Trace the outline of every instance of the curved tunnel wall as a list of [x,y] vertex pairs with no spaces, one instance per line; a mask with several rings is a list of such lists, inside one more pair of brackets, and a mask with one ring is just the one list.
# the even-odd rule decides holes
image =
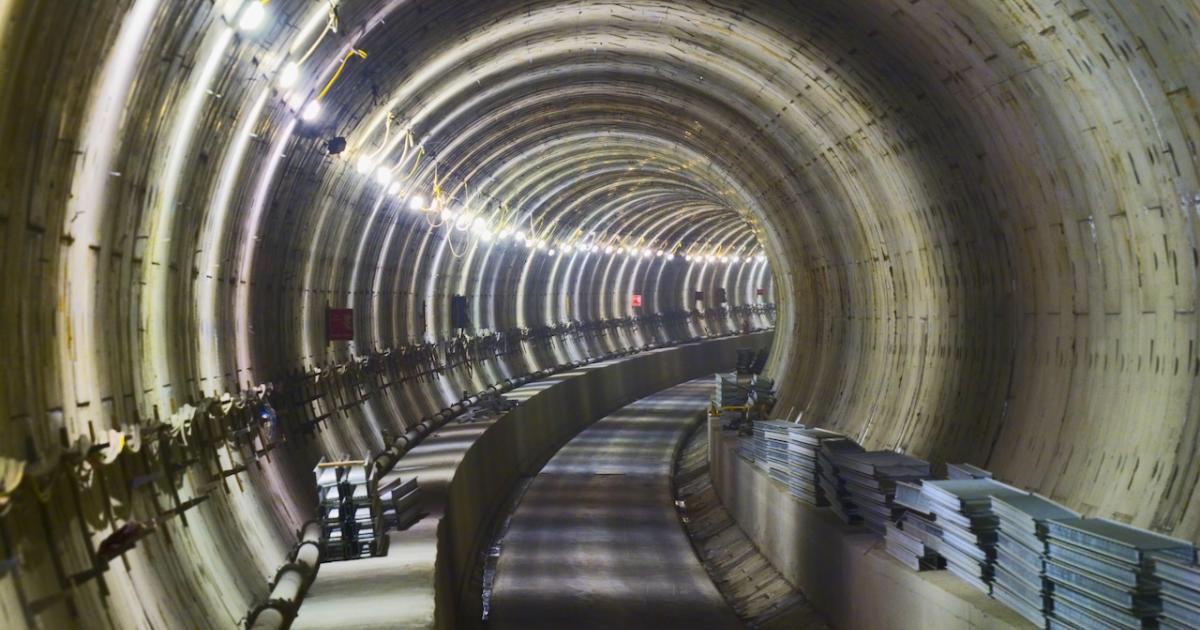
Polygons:
[[[284,555],[284,540],[305,516],[306,470],[317,457],[371,449],[390,430],[504,375],[577,356],[740,325],[714,307],[717,287],[727,288],[731,306],[779,303],[773,364],[784,412],[939,461],[969,460],[1083,510],[1200,541],[1196,328],[1197,46],[1200,11],[1195,3],[863,1],[741,4],[736,8],[676,2],[349,2],[270,1],[258,29],[240,28],[254,2],[137,0],[63,4],[0,2],[0,92],[2,261],[0,452],[36,472],[69,446],[157,417],[175,422],[184,406],[323,369],[308,416],[331,413],[342,421],[246,473],[237,490],[201,506],[177,548],[151,539],[117,581],[128,593],[189,592],[184,604],[142,604],[152,620],[167,620],[189,605],[236,619]],[[330,368],[447,337],[451,294],[471,296],[472,334],[523,329],[509,351],[480,367],[411,381],[349,406]],[[23,533],[18,542],[31,594],[50,593],[55,579],[44,547]],[[327,306],[355,308],[356,341],[326,345],[323,319]],[[99,532],[154,507],[132,496],[112,522],[96,517]],[[694,290],[704,290],[710,317],[690,315]],[[111,625],[132,624],[143,612],[108,610]],[[327,156],[326,140],[345,136],[347,151]],[[185,579],[204,571],[228,593]],[[56,534],[77,561],[84,543]],[[80,596],[86,610],[101,601],[89,585]],[[300,61],[293,86],[282,88],[289,63]],[[750,312],[758,326],[774,316]]]

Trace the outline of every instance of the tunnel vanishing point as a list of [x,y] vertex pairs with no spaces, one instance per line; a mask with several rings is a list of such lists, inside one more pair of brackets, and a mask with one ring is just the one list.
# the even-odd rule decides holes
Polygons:
[[[765,368],[778,396],[771,417],[838,432],[871,450],[905,453],[934,465],[967,463],[1081,514],[1200,544],[1200,102],[1200,4],[1193,0],[0,0],[0,578],[0,628],[475,627],[537,599],[505,580],[530,573],[516,563],[540,527],[622,506],[633,481],[605,495],[550,490],[550,476],[588,468],[594,478],[651,474],[587,440],[651,441],[629,418],[648,418],[661,441],[632,452],[648,462],[672,461],[738,346],[770,349]],[[802,551],[810,538],[829,549],[866,535],[828,525],[785,527],[777,511],[794,503],[761,472],[722,451],[719,426],[709,432],[709,473],[734,526],[830,627],[1003,627],[1027,622],[936,571],[894,578],[880,591],[864,575],[894,575],[890,557],[860,571]],[[391,476],[417,471],[421,513],[363,559],[328,558],[322,487],[355,487],[407,509]],[[392,607],[419,616],[358,624],[353,614]],[[666,482],[644,508],[676,509]],[[485,406],[520,404],[491,420],[467,421]],[[483,556],[509,530],[493,577]],[[398,558],[419,558],[418,578],[399,578]],[[811,576],[830,576],[843,595],[827,596]],[[868,609],[935,612],[864,619]],[[690,576],[705,558],[684,544]],[[677,519],[653,532],[685,537]],[[608,560],[629,560],[613,539]],[[548,588],[545,574],[520,588]]]

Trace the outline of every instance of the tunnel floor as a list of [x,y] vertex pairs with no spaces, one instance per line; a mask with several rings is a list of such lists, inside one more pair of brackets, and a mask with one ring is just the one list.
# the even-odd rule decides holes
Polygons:
[[563,447],[533,480],[515,509],[503,539],[490,604],[489,628],[739,628],[743,625],[711,581],[692,548],[675,510],[670,487],[675,454],[712,394],[712,377],[689,382],[640,400],[596,422]]

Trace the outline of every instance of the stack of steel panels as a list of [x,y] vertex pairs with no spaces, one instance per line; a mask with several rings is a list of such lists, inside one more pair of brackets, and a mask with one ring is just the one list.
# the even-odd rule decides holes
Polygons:
[[829,501],[830,507],[841,520],[848,524],[859,523],[861,519],[853,502],[849,491],[840,477],[838,461],[841,455],[858,452],[864,452],[863,448],[852,440],[830,440],[822,443],[818,452],[819,478],[819,486]]
[[388,526],[400,529],[406,529],[420,518],[421,512],[421,496],[416,476],[411,478],[406,481],[398,476],[392,481],[379,487],[379,496],[382,507],[384,519]]
[[822,429],[808,429],[800,428],[789,431],[789,462],[792,473],[789,491],[800,500],[813,506],[829,506],[829,501],[820,485],[819,474],[818,454],[822,444],[828,441],[851,441],[842,434]]
[[1153,627],[1162,609],[1159,579],[1154,576],[1154,558],[1161,558],[1186,564],[1195,561],[1195,550],[1191,543],[1167,537],[1110,520],[1097,518],[1050,519],[1047,524],[1047,545],[1046,576],[1053,584],[1048,621],[1051,628],[1136,628]]
[[772,409],[776,402],[776,398],[774,388],[774,380],[760,375],[754,375],[751,381],[748,402],[768,411]]
[[365,464],[321,466],[316,469],[317,487],[323,533],[322,538],[323,546],[322,561],[336,561],[372,555],[375,549],[375,532],[382,529],[382,521],[376,522],[381,516],[372,504],[368,489],[368,474]]
[[756,441],[761,434],[764,444],[767,465],[766,471],[771,478],[786,485],[790,484],[791,478],[791,470],[789,462],[789,431],[793,428],[803,429],[803,426],[781,420],[763,420],[754,422],[754,432]]
[[1190,562],[1166,557],[1155,557],[1154,562],[1154,575],[1160,581],[1161,614],[1159,618],[1159,627],[1165,630],[1179,630],[1200,628],[1200,566],[1196,565],[1194,559]]
[[1051,519],[1073,518],[1079,515],[1047,498],[1031,495],[992,499],[992,508],[999,520],[999,527],[994,570],[993,596],[1040,627],[1044,627],[1051,587],[1044,577],[1044,566],[1046,550],[1046,523]]
[[766,474],[770,475],[770,462],[768,450],[767,433],[766,426],[759,422],[752,423],[752,439],[751,444],[754,456],[753,459],[755,465]]
[[992,510],[992,499],[1023,496],[1027,493],[1013,487],[988,479],[957,479],[953,480],[929,480],[922,483],[922,491],[929,500],[930,507],[942,532],[941,540],[933,540],[937,552],[946,559],[948,570],[967,583],[990,595],[998,527],[998,519]]
[[945,568],[945,561],[936,550],[941,546],[942,530],[937,524],[930,500],[922,492],[921,481],[898,481],[895,486],[894,504],[905,509],[898,522],[900,529],[909,537],[920,541],[923,547],[921,555],[922,562],[920,570]]
[[748,390],[738,384],[738,375],[734,373],[716,374],[716,391],[712,401],[718,408],[734,406],[743,406],[747,404],[748,396]]
[[925,543],[926,532],[919,527],[910,525],[905,521],[911,513],[904,513],[897,523],[886,523],[885,544],[885,550],[896,559],[915,571],[934,570],[944,568],[944,560]]
[[889,451],[873,451],[841,454],[838,461],[840,478],[865,526],[879,535],[885,535],[887,524],[894,523],[904,508],[893,503],[896,482],[926,479],[930,477],[930,467],[928,462],[906,455]]
[[967,463],[960,464],[947,464],[947,478],[952,480],[959,479],[990,479],[994,477],[991,472]]

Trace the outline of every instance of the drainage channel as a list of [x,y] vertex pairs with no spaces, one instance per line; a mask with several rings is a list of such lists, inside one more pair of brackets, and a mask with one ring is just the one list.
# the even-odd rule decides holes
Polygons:
[[680,518],[705,569],[725,599],[748,628],[767,630],[823,630],[829,627],[826,621],[811,605],[804,595],[795,589],[770,563],[740,528],[721,503],[713,488],[709,472],[707,427],[702,422],[691,434],[678,457],[674,479],[676,503]]

